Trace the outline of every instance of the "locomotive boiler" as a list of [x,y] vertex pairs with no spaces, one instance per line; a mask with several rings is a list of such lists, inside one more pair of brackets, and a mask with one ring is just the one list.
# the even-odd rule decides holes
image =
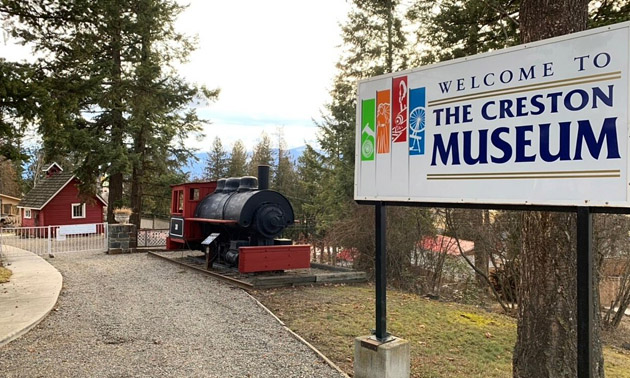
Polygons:
[[277,238],[286,228],[294,223],[294,212],[289,200],[279,192],[268,189],[269,166],[260,166],[258,170],[258,178],[251,176],[235,178],[220,179],[216,182],[179,184],[172,187],[172,209],[169,235],[167,242],[167,249],[191,248],[204,251],[209,266],[213,263],[237,269],[242,273],[308,268],[310,264],[310,245],[293,245],[291,240]]

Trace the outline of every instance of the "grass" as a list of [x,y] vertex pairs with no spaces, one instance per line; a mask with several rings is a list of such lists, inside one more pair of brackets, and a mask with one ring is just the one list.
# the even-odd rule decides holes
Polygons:
[[12,274],[11,270],[8,269],[1,266],[0,267],[0,284],[8,282]]
[[621,351],[617,349],[615,349],[608,347],[604,347],[604,365],[606,377],[611,378],[630,378],[630,353]]
[[[415,295],[388,290],[388,332],[409,341],[411,345],[411,368],[413,377],[512,377],[512,351],[516,338],[516,324],[515,319],[472,306],[428,300]],[[311,343],[347,373],[352,373],[353,341],[355,337],[367,334],[374,326],[374,290],[368,286],[338,286],[290,288],[256,292],[255,296],[291,328]],[[630,354],[606,347],[604,352],[606,375],[610,377],[630,378]]]

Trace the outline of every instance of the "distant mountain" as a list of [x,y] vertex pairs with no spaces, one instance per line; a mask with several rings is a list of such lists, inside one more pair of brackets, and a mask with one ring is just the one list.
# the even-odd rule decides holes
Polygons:
[[298,158],[303,154],[306,149],[306,145],[304,145],[302,146],[293,148],[288,150],[289,155],[290,153],[291,159],[294,163],[297,163]]
[[[184,173],[188,173],[190,180],[202,177],[204,169],[206,162],[208,152],[199,152],[194,155],[198,158],[196,161],[191,158],[183,169]],[[306,145],[289,149],[288,152],[291,156],[291,160],[295,163],[297,163],[298,158],[303,154],[306,149]],[[251,156],[251,152],[248,152],[248,155]]]

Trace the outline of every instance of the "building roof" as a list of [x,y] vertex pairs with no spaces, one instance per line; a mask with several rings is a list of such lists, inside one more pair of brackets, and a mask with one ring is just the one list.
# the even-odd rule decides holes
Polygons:
[[[418,247],[424,250],[436,253],[446,253],[453,256],[460,256],[460,251],[456,240],[457,239],[442,235],[436,235],[433,237],[427,236],[420,242],[418,242]],[[472,253],[474,249],[474,242],[460,239],[459,244],[464,254],[468,255]]]
[[55,162],[54,162],[47,167],[42,170],[42,171],[47,172],[53,168],[56,167],[58,171],[63,171],[63,169],[60,165]]
[[0,193],[0,197],[4,197],[12,200],[16,200],[19,201],[20,199],[20,198],[4,194]]
[[[71,173],[60,172],[49,177],[43,179],[32,189],[25,196],[17,206],[21,208],[28,208],[37,210],[41,210],[45,206],[64,188],[76,177]],[[108,204],[98,195],[96,195],[97,199],[101,201],[104,205]]]

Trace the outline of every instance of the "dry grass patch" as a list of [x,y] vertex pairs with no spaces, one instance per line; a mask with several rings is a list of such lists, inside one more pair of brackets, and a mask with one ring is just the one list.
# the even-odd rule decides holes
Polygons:
[[[388,290],[388,331],[397,336],[408,340],[411,344],[412,377],[512,377],[512,352],[516,338],[516,324],[515,319],[471,306],[430,300],[410,294]],[[289,288],[255,292],[255,296],[291,328],[311,343],[349,374],[353,373],[353,341],[356,336],[365,335],[374,327],[374,288],[366,285],[356,286],[339,286]],[[630,354],[605,347],[606,371],[608,377],[630,377]]]
[[9,282],[9,280],[12,274],[11,270],[8,269],[1,266],[0,267],[0,284],[3,283]]

